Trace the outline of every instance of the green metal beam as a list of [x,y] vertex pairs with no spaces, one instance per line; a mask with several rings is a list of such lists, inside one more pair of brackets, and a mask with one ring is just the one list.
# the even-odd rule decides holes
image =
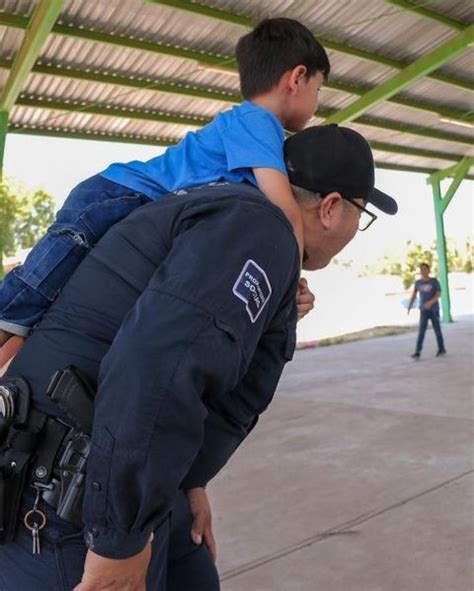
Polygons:
[[471,25],[452,39],[438,47],[433,51],[419,59],[394,76],[370,91],[347,107],[328,119],[327,123],[346,123],[355,119],[377,104],[398,93],[416,79],[429,73],[456,55],[463,51],[474,42],[474,25]]
[[454,29],[460,31],[466,26],[463,23],[430,9],[425,6],[409,0],[383,0],[387,3],[393,5],[406,11],[410,11],[415,13],[422,17],[427,18],[441,24]]
[[436,129],[412,125],[387,119],[377,118],[369,116],[363,116],[356,119],[353,123],[394,131],[404,135],[408,134],[417,136],[458,143],[466,145],[472,145],[472,139],[468,136],[456,134],[449,132],[445,132],[437,131]]
[[[127,87],[194,97],[236,103],[241,102],[241,97],[236,93],[216,89],[212,90],[202,87],[182,84],[170,81],[164,82],[155,81],[150,78],[130,77],[113,74],[102,74],[98,72],[87,72],[73,68],[48,65],[36,63],[31,73],[70,78],[74,80],[78,80],[123,86]],[[428,112],[463,123],[469,123],[474,122],[474,113],[466,113],[460,110],[413,99],[400,97],[392,97],[388,102]],[[329,81],[326,86],[332,89],[360,96],[367,92],[370,88],[359,87],[336,81]],[[10,69],[13,62],[0,57],[0,68]]]
[[[422,101],[418,99],[399,96],[392,96],[386,101],[399,105],[415,109],[434,113],[442,117],[452,119],[464,123],[470,123],[474,122],[474,112],[467,112],[436,104],[430,102]],[[355,95],[363,96],[375,87],[368,87],[356,86],[338,81],[330,80],[323,87]]]
[[[168,146],[175,145],[178,141],[168,138],[160,138],[141,135],[113,134],[96,131],[92,132],[72,131],[66,131],[59,129],[50,128],[44,129],[29,127],[21,127],[17,124],[13,124],[9,127],[8,132],[22,135],[26,135],[50,137],[74,139],[81,139],[101,141],[108,141],[118,143],[124,143],[157,146]],[[434,174],[437,172],[434,168],[395,164],[382,162],[375,160],[375,168],[397,171],[426,174]],[[474,176],[467,176],[465,179],[474,180]]]
[[[383,129],[387,129],[402,134],[416,135],[425,138],[431,138],[444,141],[465,144],[470,146],[472,142],[469,136],[456,134],[450,132],[440,131],[427,127],[423,127],[400,123],[389,119],[384,119],[369,117],[360,117],[355,122],[372,127]],[[165,92],[177,92],[180,94],[181,89],[174,85],[166,83],[157,83],[149,90],[159,90]],[[45,104],[38,102],[36,105],[33,101],[40,101],[35,97],[29,97],[25,96],[18,99],[17,104],[20,105],[36,106],[41,107]],[[216,92],[212,99],[217,100],[231,102],[240,102],[240,98],[235,95],[226,96]],[[214,93],[214,91],[209,91],[209,93],[201,92],[201,89],[197,89],[196,95],[192,94],[192,88],[183,88],[185,94],[202,98],[210,98],[209,94]],[[338,112],[333,109],[319,109],[318,116],[324,119]],[[101,74],[90,74],[98,82],[106,82]],[[137,88],[148,88],[147,81],[137,81]],[[110,83],[113,79],[120,85],[122,80],[117,80],[118,77],[110,77]],[[70,104],[75,104],[80,108],[85,103],[78,102]],[[65,77],[70,71],[65,69]],[[123,82],[129,81],[131,83],[127,78],[123,78]]]
[[[248,27],[253,25],[254,21],[250,18],[245,16],[232,13],[218,8],[214,8],[200,4],[195,1],[177,0],[147,0],[150,2],[167,6],[188,12]],[[458,30],[462,30],[465,25],[456,20],[407,0],[385,0],[385,2],[392,4],[404,10],[415,12],[419,15]]]
[[[222,21],[240,25],[251,29],[256,24],[254,20],[249,17],[241,15],[236,15],[229,11],[204,6],[193,0],[146,0],[149,2],[164,5],[174,9],[209,17]],[[393,68],[401,70],[405,68],[408,64],[405,62],[350,46],[346,43],[339,43],[318,34],[317,38],[322,44],[327,49],[348,55],[367,61],[373,62]],[[468,81],[457,79],[442,74],[434,73],[430,73],[429,77],[448,84],[460,87],[466,90],[473,91],[472,84]]]
[[64,3],[64,0],[40,0],[34,13],[28,22],[23,40],[17,53],[9,76],[0,96],[0,111],[5,111],[9,112],[21,91],[26,79],[32,68],[59,14]]
[[[76,101],[70,101],[66,102],[58,100],[42,100],[27,98],[20,98],[17,102],[17,106],[21,106],[64,111],[68,114],[82,113],[119,118],[123,118],[182,125],[200,127],[210,122],[212,118],[187,115],[173,114],[150,110],[132,109],[128,107],[115,107],[107,105],[99,105]],[[459,155],[454,159],[459,161]]]
[[[103,74],[99,72],[84,71],[75,68],[40,64],[42,63],[36,63],[31,72],[37,74],[66,78],[74,80],[122,86],[138,90],[147,90],[188,96],[199,98],[236,103],[242,102],[240,96],[236,94],[222,90],[210,90],[204,87],[194,86],[171,81],[164,82],[156,81],[150,78],[140,77],[136,76],[132,77],[115,74]],[[13,61],[0,58],[0,68],[6,69],[10,69]],[[455,119],[463,116],[462,112],[456,110],[457,113],[446,115]]]
[[465,167],[466,165],[468,170],[470,167],[474,166],[474,157],[467,157],[458,162],[458,163],[447,168],[439,171],[435,171],[431,174],[427,180],[427,183],[432,185],[437,182],[439,182],[445,178],[450,177],[455,177],[458,173],[459,169]]
[[114,134],[96,131],[92,132],[72,131],[66,131],[52,128],[48,129],[41,129],[30,127],[20,127],[13,125],[8,128],[8,133],[13,133],[22,135],[26,135],[62,138],[87,140],[108,141],[118,143],[140,144],[154,146],[171,146],[177,143],[175,140],[171,140],[167,138],[151,137],[142,135],[124,134]]
[[[235,63],[234,59],[220,54],[202,51],[197,51],[183,48],[169,44],[142,40],[108,33],[99,32],[71,25],[65,25],[58,23],[53,26],[51,32],[55,34],[95,42],[145,51],[187,59],[191,59],[205,64],[225,67],[225,65],[229,59],[234,67]],[[0,25],[14,27],[22,29],[26,28],[28,22],[27,18],[6,13],[0,13]]]
[[225,10],[204,5],[193,1],[191,2],[183,0],[149,0],[150,3],[153,3],[167,6],[171,8],[216,19],[222,21],[228,22],[242,26],[248,27],[252,27],[255,23],[252,19],[246,16],[235,14]]
[[459,159],[463,157],[461,154],[452,154],[438,151],[428,150],[406,146],[404,146],[375,141],[369,141],[370,146],[374,150],[410,156],[413,156],[432,159],[459,161]]
[[[428,167],[403,165],[377,161],[375,158],[375,167],[382,169],[398,171],[425,174],[423,175],[430,174],[428,175],[436,174],[437,171],[435,169]],[[464,180],[469,180],[474,181],[474,175],[466,175]]]
[[[151,42],[104,33],[96,32],[70,25],[56,24],[51,31],[55,34],[69,36],[91,41],[146,51],[188,59],[195,60],[205,65],[234,69],[236,65],[235,59],[231,56],[225,56],[203,51],[194,51],[170,45]],[[384,65],[399,70],[408,66],[405,62],[378,55],[318,36],[318,38],[326,48],[359,58]],[[24,29],[28,22],[27,18],[2,12],[0,16],[0,25]],[[442,82],[471,91],[473,90],[472,84],[468,81],[444,75],[431,73],[430,77]],[[173,8],[184,10],[195,13],[200,14],[197,10],[197,4],[181,0],[177,3],[172,2]],[[235,23],[233,14],[219,10],[219,16],[213,18]],[[247,26],[253,26],[252,21],[246,17],[239,17],[239,21],[246,18]],[[161,4],[161,0],[151,0]],[[189,8],[184,8],[185,4]]]
[[464,179],[469,168],[469,163],[462,161],[452,181],[443,198],[442,203],[442,213],[444,214],[459,186]]
[[[125,107],[111,107],[107,105],[92,105],[86,102],[72,101],[65,102],[57,100],[30,98],[18,98],[17,106],[48,109],[68,113],[84,113],[96,115],[165,123],[199,127],[208,123],[213,119],[189,115],[179,115],[149,110],[133,109]],[[458,162],[464,155],[459,154],[428,150],[412,147],[373,141],[371,145],[374,150],[405,155]]]

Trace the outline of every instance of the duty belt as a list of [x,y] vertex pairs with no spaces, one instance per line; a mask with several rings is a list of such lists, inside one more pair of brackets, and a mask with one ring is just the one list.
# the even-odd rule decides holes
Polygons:
[[[40,496],[55,509],[59,517],[74,523],[81,523],[81,508],[84,491],[85,469],[90,447],[90,435],[92,427],[94,390],[76,368],[71,366],[55,373],[46,392],[50,399],[62,409],[72,424],[68,424],[59,419],[38,411],[31,407],[31,393],[27,381],[19,375],[0,379],[0,543],[12,540],[14,536],[22,493],[27,482],[37,491],[37,498],[32,510],[25,517],[25,526],[33,531],[33,549],[35,553],[35,535],[41,527],[41,512],[36,508]],[[28,521],[30,513],[34,516]]]

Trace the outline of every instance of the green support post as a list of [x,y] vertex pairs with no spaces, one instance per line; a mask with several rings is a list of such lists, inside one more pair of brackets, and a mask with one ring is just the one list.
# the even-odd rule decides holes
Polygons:
[[[3,163],[8,123],[8,112],[4,111],[0,111],[0,184],[3,179]],[[3,260],[4,242],[5,238],[4,234],[4,230],[2,226],[5,222],[5,215],[1,214],[5,212],[0,212],[0,282],[3,277],[4,273],[3,268]]]
[[[427,179],[427,183],[432,187],[435,217],[437,249],[439,272],[439,280],[442,292],[441,300],[442,318],[443,322],[452,322],[451,307],[448,274],[448,268],[446,250],[446,243],[444,223],[444,213],[452,200],[456,191],[461,183],[468,173],[470,167],[474,165],[474,157],[468,157],[447,169],[434,173]],[[449,177],[453,179],[443,198],[441,188],[441,179]]]
[[51,30],[60,12],[65,0],[40,0],[31,18],[28,22],[24,37],[15,57],[9,76],[4,86],[0,95],[0,109],[3,111],[9,111],[14,105],[23,87],[25,82],[35,63],[40,53],[45,41]]
[[5,147],[7,133],[8,127],[8,111],[0,111],[0,183],[3,179],[3,167]]
[[439,180],[432,183],[433,199],[435,216],[436,232],[436,239],[438,259],[438,276],[441,287],[442,296],[441,297],[442,322],[452,322],[450,295],[449,287],[448,270],[446,250],[446,244],[443,211],[443,203],[440,182]]

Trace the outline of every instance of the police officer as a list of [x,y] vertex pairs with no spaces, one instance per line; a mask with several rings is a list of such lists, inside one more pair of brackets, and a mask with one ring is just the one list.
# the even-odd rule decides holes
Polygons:
[[[92,447],[88,458],[81,528],[61,520],[41,497],[36,507],[45,514],[46,522],[41,531],[41,555],[31,556],[31,534],[20,523],[15,541],[0,548],[0,581],[3,590],[52,589],[59,579],[63,588],[87,591],[105,588],[141,590],[176,591],[212,590],[220,588],[206,545],[195,546],[188,539],[192,521],[183,491],[205,487],[245,438],[272,399],[284,365],[292,358],[295,345],[296,308],[295,297],[299,274],[299,254],[292,228],[282,212],[250,185],[217,184],[194,189],[145,205],[113,227],[87,256],[12,363],[7,375],[22,375],[30,384],[34,409],[67,423],[71,419],[44,395],[53,371],[74,364],[96,388]],[[354,131],[333,125],[307,129],[286,141],[285,155],[290,181],[303,217],[305,236],[304,269],[313,270],[324,267],[356,234],[368,201],[390,215],[397,211],[394,199],[374,189],[374,164],[368,143]],[[35,495],[26,488],[18,522],[35,503]]]

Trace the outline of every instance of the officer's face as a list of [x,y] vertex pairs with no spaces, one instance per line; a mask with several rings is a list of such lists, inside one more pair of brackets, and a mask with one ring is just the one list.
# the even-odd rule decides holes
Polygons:
[[[359,211],[350,202],[343,200],[338,193],[331,193],[316,203],[301,203],[304,231],[305,259],[302,266],[306,270],[316,270],[326,267],[334,256],[340,252],[352,239],[357,232],[359,220]],[[362,206],[366,202],[362,199],[355,199]]]

